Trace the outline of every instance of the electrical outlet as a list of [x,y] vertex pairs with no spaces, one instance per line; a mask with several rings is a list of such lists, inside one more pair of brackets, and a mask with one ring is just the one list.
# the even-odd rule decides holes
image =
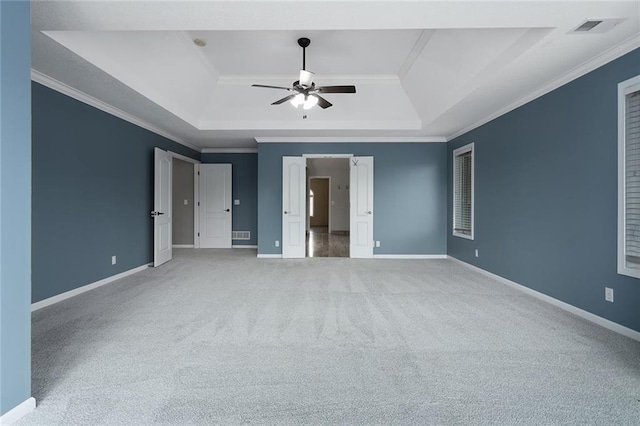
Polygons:
[[479,257],[479,250],[477,249],[475,249],[475,256],[476,258]]
[[240,205],[240,201],[239,199],[235,199],[234,201],[234,205]]
[[380,247],[380,241],[375,241],[375,247]]
[[188,201],[186,198],[184,201],[184,205],[188,205]]
[[605,287],[605,300],[609,302],[614,302],[614,289],[612,288]]
[[117,263],[117,259],[116,255],[113,255],[111,258],[112,265],[115,265]]
[[280,241],[276,240],[275,243],[275,247],[279,247],[280,245]]

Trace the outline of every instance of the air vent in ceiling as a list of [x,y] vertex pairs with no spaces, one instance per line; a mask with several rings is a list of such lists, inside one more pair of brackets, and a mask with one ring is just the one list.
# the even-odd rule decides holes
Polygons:
[[624,21],[624,19],[587,19],[579,25],[568,33],[573,34],[599,34],[604,33],[610,30],[620,23]]
[[603,22],[602,20],[590,20],[586,21],[574,30],[574,31],[579,32],[583,32],[590,31],[595,27]]

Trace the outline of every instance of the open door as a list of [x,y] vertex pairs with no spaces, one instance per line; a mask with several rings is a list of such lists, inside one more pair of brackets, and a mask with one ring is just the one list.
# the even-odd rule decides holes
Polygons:
[[373,253],[374,240],[373,233],[373,157],[351,157],[350,163],[350,257],[355,258],[373,258]]
[[154,220],[154,268],[172,259],[172,158],[169,153],[158,148],[155,148],[154,157],[154,211],[150,212]]
[[306,240],[306,158],[302,157],[283,157],[283,189],[282,198],[283,204],[282,227],[282,258],[305,258]]
[[199,248],[232,248],[232,164],[201,164],[199,169],[200,173],[199,187],[200,191],[200,205]]

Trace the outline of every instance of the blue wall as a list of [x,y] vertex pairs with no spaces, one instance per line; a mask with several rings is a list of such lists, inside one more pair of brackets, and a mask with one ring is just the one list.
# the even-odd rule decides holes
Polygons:
[[[457,258],[573,305],[631,328],[640,331],[640,280],[620,275],[616,272],[617,238],[617,84],[640,73],[640,49],[635,51],[452,141],[448,150],[448,253]],[[475,242],[451,236],[452,197],[451,166],[452,150],[470,142],[475,142]],[[604,286],[613,287],[615,291],[615,303],[604,302]],[[479,258],[474,257],[474,248],[479,248]]]
[[10,2],[1,1],[0,6],[0,340],[0,416],[31,397],[31,322],[30,305],[31,283],[31,230],[30,226],[31,204],[30,61],[30,10],[28,1]]
[[235,231],[251,231],[251,240],[233,240],[233,245],[256,245],[258,232],[257,227],[257,180],[258,158],[257,153],[206,153],[201,155],[201,162],[218,164],[221,163],[228,163],[232,164],[232,199],[240,199],[240,205],[236,205],[232,206],[233,213],[232,220],[232,229]]
[[281,240],[282,224],[282,157],[306,154],[337,154],[346,153],[361,156],[374,156],[374,239],[381,241],[381,248],[374,248],[374,254],[422,255],[446,253],[446,145],[439,143],[269,143],[259,144],[258,167],[258,254],[281,254],[281,248],[274,245],[275,240]]
[[[153,260],[153,221],[149,214],[153,209],[153,152],[155,146],[200,160],[200,153],[38,84],[34,82],[32,88],[33,102],[33,211],[32,222],[33,242],[32,301],[36,302],[50,297],[148,263]],[[117,265],[111,265],[111,255],[117,255]]]

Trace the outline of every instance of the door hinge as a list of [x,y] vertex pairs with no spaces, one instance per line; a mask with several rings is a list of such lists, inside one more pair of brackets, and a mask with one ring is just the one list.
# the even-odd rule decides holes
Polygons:
[[198,202],[198,206],[200,206],[200,202]]
[[200,175],[200,171],[198,171],[197,174]]
[[199,231],[197,234],[198,238],[200,235]]

